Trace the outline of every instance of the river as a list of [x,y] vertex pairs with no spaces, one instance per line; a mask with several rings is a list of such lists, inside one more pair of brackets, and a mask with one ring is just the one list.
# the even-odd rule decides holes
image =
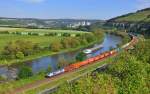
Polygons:
[[[57,70],[57,65],[59,62],[59,61],[63,59],[67,61],[67,62],[71,62],[75,61],[75,58],[78,52],[82,51],[84,49],[81,49],[77,51],[69,52],[61,53],[56,55],[48,56],[33,60],[34,61],[29,61],[25,62],[26,65],[32,68],[33,73],[35,74],[45,70],[50,66],[51,66],[52,70],[53,71]],[[97,50],[92,53],[87,55],[88,58],[98,55],[101,53],[102,53],[109,50],[111,48],[116,48],[118,44],[120,44],[122,40],[122,38],[118,36],[107,34],[106,33],[104,40],[102,44],[95,44],[98,45],[103,45],[103,48]],[[16,75],[20,66],[15,66],[11,67],[3,66],[4,67],[0,67],[0,76],[1,76],[5,77],[9,79],[13,79],[16,78],[17,75]]]

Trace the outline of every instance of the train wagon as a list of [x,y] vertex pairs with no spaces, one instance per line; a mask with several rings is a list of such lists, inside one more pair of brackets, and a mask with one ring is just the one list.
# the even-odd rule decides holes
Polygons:
[[103,55],[106,57],[110,55],[110,54],[111,53],[107,52]]
[[94,62],[94,58],[89,58],[88,61],[90,63]]
[[48,73],[46,76],[47,78],[52,77],[65,72],[65,70],[63,69],[59,69],[61,70],[58,70],[54,72]]
[[88,64],[88,61],[86,60],[81,62],[80,63],[84,65]]
[[80,67],[81,66],[80,63],[81,62],[70,65],[75,69]]
[[89,63],[87,61],[84,61],[80,62],[74,65],[78,67],[75,68],[79,67],[78,68],[82,66],[87,65]]
[[112,55],[117,53],[116,50],[111,50],[113,51],[110,51],[111,56]]
[[102,54],[98,56],[100,57],[98,58],[103,59],[105,57],[104,54]]
[[97,61],[101,58],[98,56],[97,55],[94,59],[96,60],[94,61]]
[[66,73],[67,72],[71,71],[75,69],[73,65],[72,64],[68,66],[67,65],[64,69]]

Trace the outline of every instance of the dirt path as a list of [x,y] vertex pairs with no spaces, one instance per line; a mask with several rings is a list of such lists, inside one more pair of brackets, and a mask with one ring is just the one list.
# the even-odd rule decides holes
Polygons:
[[[59,74],[61,75],[58,75],[54,77],[50,78],[46,78],[42,80],[39,80],[35,82],[31,83],[21,87],[17,88],[13,91],[8,94],[18,94],[26,92],[26,91],[40,87],[40,86],[51,82],[57,80],[56,78],[58,78],[63,75],[65,74]],[[66,74],[68,73],[64,73]]]

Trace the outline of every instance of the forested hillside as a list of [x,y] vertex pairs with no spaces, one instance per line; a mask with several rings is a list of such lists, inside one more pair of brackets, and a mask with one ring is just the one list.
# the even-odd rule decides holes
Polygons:
[[111,19],[107,21],[108,22],[104,25],[111,27],[119,29],[125,29],[129,32],[139,33],[145,35],[150,35],[150,8],[145,8],[147,9],[140,10],[134,13],[131,13],[124,15],[114,18]]
[[131,13],[117,17],[109,20],[109,21],[122,22],[150,22],[150,8],[145,8],[147,9],[140,10],[134,13]]

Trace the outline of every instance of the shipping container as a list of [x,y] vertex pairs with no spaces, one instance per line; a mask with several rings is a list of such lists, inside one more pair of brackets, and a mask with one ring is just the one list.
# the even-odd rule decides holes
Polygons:
[[104,54],[106,58],[108,56],[110,55],[109,52],[107,52]]
[[98,58],[103,59],[105,57],[104,54],[102,54],[98,56],[100,57]]
[[100,58],[101,57],[97,56],[95,57],[95,61],[99,60]]

